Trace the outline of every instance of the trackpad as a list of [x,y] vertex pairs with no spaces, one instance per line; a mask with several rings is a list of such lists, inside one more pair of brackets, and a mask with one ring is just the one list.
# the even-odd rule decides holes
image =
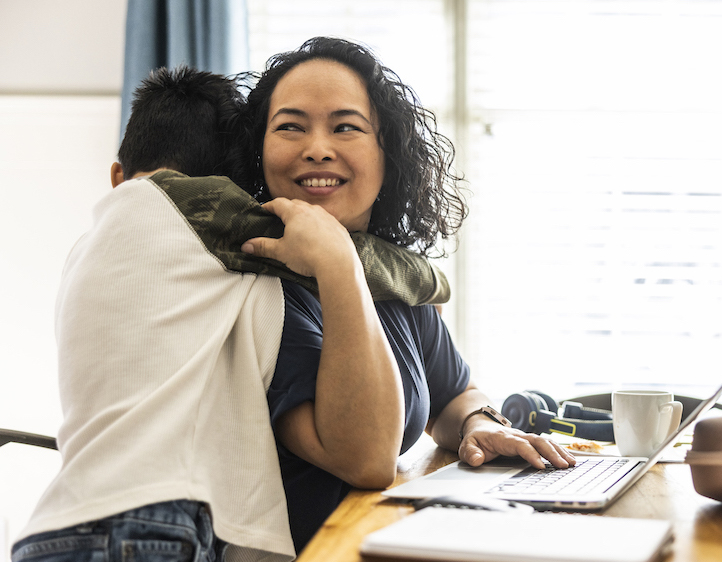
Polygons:
[[387,497],[404,498],[412,499],[434,497],[449,495],[457,495],[472,492],[484,492],[494,487],[501,481],[512,476],[520,471],[520,467],[498,466],[491,466],[487,464],[474,468],[457,462],[428,475],[408,482],[397,487],[384,491],[383,495]]
[[463,480],[474,486],[480,486],[487,482],[492,483],[496,482],[502,477],[508,477],[520,471],[518,468],[502,467],[495,467],[484,465],[477,467],[471,467],[467,465],[456,464],[444,470],[440,470],[428,476],[427,480]]

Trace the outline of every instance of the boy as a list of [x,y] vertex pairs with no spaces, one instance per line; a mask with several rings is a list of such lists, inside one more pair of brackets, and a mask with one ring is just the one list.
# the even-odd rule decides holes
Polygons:
[[[297,276],[278,263],[243,256],[239,246],[251,236],[282,234],[282,225],[227,178],[200,176],[228,174],[226,157],[233,142],[233,122],[243,102],[232,80],[187,68],[174,71],[159,69],[138,90],[118,159],[111,169],[112,191],[94,209],[94,226],[73,247],[63,270],[56,309],[59,376],[64,419],[57,440],[64,462],[13,549],[13,561],[136,559],[156,555],[175,560],[288,560],[294,556],[281,480],[265,395],[273,374],[283,325],[283,293],[278,275],[314,286],[314,280]],[[396,270],[414,272],[412,286],[392,282],[394,274],[375,262],[375,271],[387,277],[368,281],[378,294],[428,301],[444,282],[425,261],[368,237],[358,237],[357,245],[368,257],[381,247]],[[245,275],[241,271],[274,275]]]

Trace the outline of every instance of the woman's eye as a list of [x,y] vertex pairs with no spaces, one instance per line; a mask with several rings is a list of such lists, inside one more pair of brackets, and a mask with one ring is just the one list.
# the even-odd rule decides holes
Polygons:
[[359,127],[349,124],[342,124],[336,127],[336,132],[340,132],[359,131]]
[[302,129],[299,125],[292,123],[283,123],[276,128],[276,130],[283,131],[301,131]]

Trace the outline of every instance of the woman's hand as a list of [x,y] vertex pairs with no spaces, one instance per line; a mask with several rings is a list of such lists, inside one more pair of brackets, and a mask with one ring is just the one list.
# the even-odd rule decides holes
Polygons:
[[[490,405],[491,401],[471,382],[464,391],[449,402],[437,418],[431,419],[427,426],[427,431],[439,445],[450,450],[457,450],[461,460],[472,466],[478,466],[499,456],[521,456],[536,468],[543,469],[545,465],[543,459],[547,459],[556,468],[566,468],[576,463],[574,456],[559,445],[547,438],[501,425],[480,413],[467,419],[468,415],[483,406]],[[459,431],[463,431],[463,437],[459,445]]]
[[283,221],[285,228],[283,237],[279,239],[267,238],[257,238],[249,240],[241,247],[242,251],[261,257],[274,259],[281,262],[295,272],[305,276],[318,277],[330,268],[335,268],[357,258],[356,250],[347,230],[330,214],[324,208],[299,200],[291,200],[279,197],[263,205],[265,209],[275,214]]
[[466,424],[466,430],[458,451],[461,460],[472,466],[478,466],[499,456],[521,456],[536,468],[543,469],[545,465],[543,458],[548,460],[554,466],[558,468],[566,468],[574,465],[576,461],[573,455],[555,442],[539,435],[527,433],[509,427],[505,427],[489,419],[478,419],[484,415],[478,415],[470,419]]

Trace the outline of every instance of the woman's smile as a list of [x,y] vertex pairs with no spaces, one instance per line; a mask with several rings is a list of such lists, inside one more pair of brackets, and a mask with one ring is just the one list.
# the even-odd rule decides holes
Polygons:
[[300,181],[299,184],[304,187],[335,187],[341,185],[340,180],[336,179],[322,179],[315,178],[311,179],[305,179]]
[[[296,183],[300,186],[308,189],[309,193],[316,193],[315,188],[333,188],[338,187],[346,183],[346,180],[334,174],[329,173],[309,172],[311,173],[301,175],[296,179]],[[319,191],[318,194],[323,193],[323,191]]]

